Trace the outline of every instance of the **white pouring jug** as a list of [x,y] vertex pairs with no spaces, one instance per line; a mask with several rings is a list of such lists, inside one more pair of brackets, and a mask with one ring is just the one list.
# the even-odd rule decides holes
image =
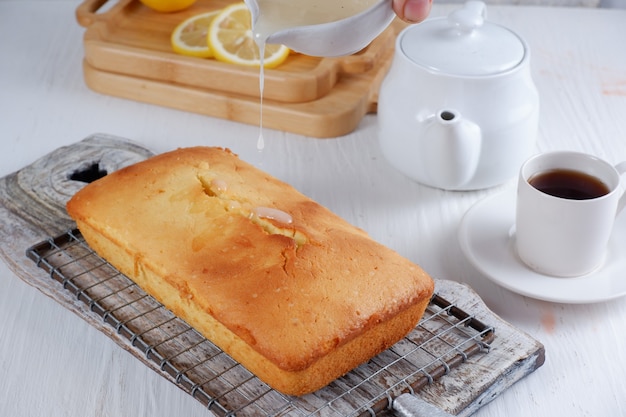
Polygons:
[[[295,0],[282,4],[279,8],[269,9],[275,4],[280,4],[282,0],[244,0],[251,14],[255,36],[265,39],[265,43],[276,44],[282,44],[293,50],[307,55],[329,57],[348,55],[358,52],[366,46],[383,31],[387,28],[395,16],[390,0],[372,0],[368,3],[363,1],[335,0],[333,6],[345,4],[345,8],[350,5],[368,4],[367,8],[338,20],[316,24],[301,24],[309,18],[311,22],[314,16],[310,8],[321,5],[327,7],[324,1],[320,1],[318,5],[312,0],[303,0],[301,3]],[[287,6],[297,8],[292,12],[285,12]],[[263,16],[266,9],[267,16]],[[334,13],[331,8],[330,15]]]
[[400,33],[396,42],[396,49],[390,70],[381,86],[378,103],[379,139],[383,153],[390,163],[410,178],[429,186],[451,190],[470,190],[495,186],[515,177],[521,165],[533,153],[538,125],[539,98],[530,74],[530,51],[525,41],[510,29],[486,21],[486,5],[479,1],[471,1],[445,18],[431,18],[420,24],[409,26]]

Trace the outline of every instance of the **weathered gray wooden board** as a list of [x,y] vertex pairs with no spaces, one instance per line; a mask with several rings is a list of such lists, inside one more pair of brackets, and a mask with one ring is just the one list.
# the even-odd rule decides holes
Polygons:
[[[70,179],[73,174],[95,167],[110,172],[152,156],[151,152],[126,140],[107,135],[95,134],[73,145],[59,149],[19,171],[0,180],[0,256],[19,277],[85,320],[131,353],[146,365],[173,383],[171,376],[163,371],[110,326],[106,324],[84,304],[71,295],[26,257],[25,252],[28,247],[49,237],[58,235],[75,226],[65,211],[65,202],[86,183]],[[442,409],[459,416],[468,416],[496,397],[510,386],[539,367],[544,363],[545,354],[543,345],[498,317],[489,310],[475,292],[466,286],[455,282],[438,280],[436,284],[437,293],[496,329],[496,337],[488,354],[475,356],[436,382],[420,391],[420,397]]]

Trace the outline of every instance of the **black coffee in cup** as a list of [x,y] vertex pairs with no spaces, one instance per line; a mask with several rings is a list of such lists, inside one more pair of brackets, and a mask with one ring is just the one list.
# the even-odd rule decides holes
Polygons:
[[583,200],[596,198],[608,194],[610,191],[609,187],[599,179],[591,175],[579,171],[566,169],[555,169],[537,173],[531,176],[528,181],[533,187],[547,194],[557,197],[576,200]]

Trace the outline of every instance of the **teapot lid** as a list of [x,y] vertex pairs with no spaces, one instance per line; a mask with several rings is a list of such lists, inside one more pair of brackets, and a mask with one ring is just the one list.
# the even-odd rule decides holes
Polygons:
[[486,5],[481,1],[469,0],[463,7],[449,14],[447,18],[435,18],[407,28],[398,39],[397,46],[408,59],[431,70],[456,75],[476,76],[497,74],[512,69],[524,59],[525,47],[521,38],[507,28],[486,21]]

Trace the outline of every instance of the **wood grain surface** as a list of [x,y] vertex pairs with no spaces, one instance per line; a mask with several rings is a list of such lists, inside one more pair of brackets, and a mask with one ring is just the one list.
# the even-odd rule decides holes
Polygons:
[[[174,28],[187,17],[207,11],[220,9],[236,0],[198,0],[192,7],[177,13],[158,13],[144,6],[137,0],[123,0],[104,12],[98,13],[103,0],[86,0],[76,9],[77,21],[85,27],[83,72],[87,85],[96,92],[251,124],[258,124],[260,111],[260,75],[258,69],[206,59],[178,55],[172,51],[169,37]],[[378,88],[390,65],[395,43],[395,35],[405,25],[396,21],[363,50],[350,56],[327,58],[313,57],[293,52],[277,69],[264,69],[263,110],[263,125],[271,128],[323,138],[344,135],[354,130],[364,115],[376,111]]]

